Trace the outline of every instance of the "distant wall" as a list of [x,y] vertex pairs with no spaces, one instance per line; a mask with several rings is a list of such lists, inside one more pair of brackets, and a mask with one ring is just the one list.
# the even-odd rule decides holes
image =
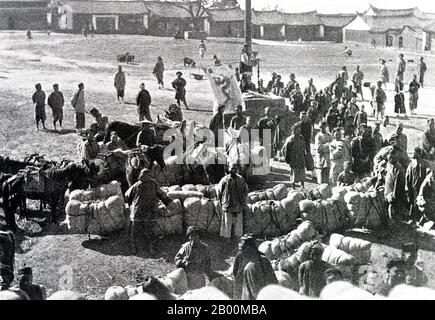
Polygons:
[[0,30],[28,30],[26,29],[34,30],[44,30],[48,29],[47,13],[44,9],[40,10],[36,10],[28,11],[30,10],[11,9],[3,10],[0,7]]

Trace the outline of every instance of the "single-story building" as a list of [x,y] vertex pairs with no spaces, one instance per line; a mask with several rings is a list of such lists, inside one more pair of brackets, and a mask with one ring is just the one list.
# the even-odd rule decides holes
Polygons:
[[134,1],[59,1],[57,9],[57,20],[56,28],[60,31],[80,32],[86,26],[93,26],[95,33],[115,33],[138,34],[143,34],[147,32],[148,28],[148,11],[143,2]]
[[189,11],[193,12],[195,18],[198,31],[204,31],[205,20],[208,18],[208,14],[204,7],[198,7],[196,2],[189,3],[187,2],[174,2],[174,3],[155,1],[143,1],[146,8],[149,19],[149,34],[156,36],[174,36],[179,31],[189,31],[194,29],[192,18],[192,16]]
[[254,38],[270,40],[285,40],[285,21],[283,18],[283,13],[276,10],[268,11],[260,11],[252,10],[252,37]]
[[49,28],[50,11],[49,6],[49,0],[0,0],[0,30],[45,30]]
[[209,17],[205,21],[205,30],[209,36],[214,37],[244,37],[245,17],[245,12],[239,7],[229,8],[213,9],[207,10]]
[[385,16],[359,15],[347,25],[344,27],[343,36],[344,42],[358,42],[370,44],[375,41],[378,46],[403,48],[410,50],[424,50],[424,39],[423,29],[426,23],[418,19],[413,15],[394,16],[393,15]]
[[319,41],[323,40],[324,35],[324,31],[321,20],[318,16],[318,13],[315,11],[308,11],[310,12],[292,13],[283,13],[283,15],[286,27],[285,28],[285,40],[296,41],[300,39],[304,41]]
[[432,51],[432,44],[435,40],[435,22],[432,23],[427,26],[423,28],[424,34],[423,40],[425,48],[424,47],[425,51]]
[[328,41],[340,43],[343,42],[343,28],[353,20],[356,16],[356,14],[317,14],[321,21],[321,26],[323,26],[323,40]]

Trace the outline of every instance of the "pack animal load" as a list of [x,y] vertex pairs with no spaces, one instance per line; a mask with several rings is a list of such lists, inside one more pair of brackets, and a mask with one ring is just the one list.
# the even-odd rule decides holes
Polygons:
[[288,193],[287,187],[283,184],[278,184],[272,188],[264,190],[265,191],[255,191],[248,194],[247,202],[251,204],[252,204],[259,201],[271,200],[275,200],[279,201],[284,199],[287,197]]
[[25,194],[41,194],[45,192],[45,179],[44,172],[41,168],[30,166],[25,167],[27,168],[19,170],[19,174],[23,175],[24,179],[24,190],[23,190]]
[[63,223],[67,225],[69,231],[76,233],[84,233],[100,235],[106,235],[110,233],[124,228],[125,222],[125,204],[120,185],[116,180],[108,184],[93,189],[85,190],[75,190],[70,193],[68,202],[66,206],[66,219]]
[[172,203],[167,206],[160,202],[158,209],[161,217],[157,221],[155,228],[154,226],[153,234],[157,236],[165,236],[179,234],[183,233],[183,214],[184,210],[181,201],[177,199],[172,201]]
[[329,241],[330,246],[341,250],[355,257],[355,261],[359,264],[364,265],[362,264],[367,264],[370,262],[371,254],[371,248],[372,244],[371,242],[356,238],[348,237],[338,234],[332,234]]
[[182,186],[177,185],[169,187],[162,187],[162,190],[166,192],[170,198],[174,199],[178,199],[184,202],[188,198],[200,198],[215,199],[217,196],[216,185],[199,185],[187,184]]

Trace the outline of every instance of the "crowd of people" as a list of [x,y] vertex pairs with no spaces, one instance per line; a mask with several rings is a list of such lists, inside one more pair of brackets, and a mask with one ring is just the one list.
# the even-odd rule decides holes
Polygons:
[[[416,211],[416,193],[431,169],[426,162],[427,156],[421,148],[415,148],[412,162],[407,156],[408,140],[403,131],[404,123],[398,123],[396,131],[386,138],[381,135],[381,125],[387,126],[389,119],[384,115],[386,98],[384,87],[389,81],[388,69],[383,59],[380,79],[375,86],[368,85],[371,91],[371,105],[377,121],[371,128],[368,124],[368,114],[358,98],[363,102],[364,74],[358,65],[350,79],[346,66],[339,70],[333,82],[323,90],[318,90],[311,78],[303,92],[295,74],[290,74],[290,80],[285,86],[280,75],[274,73],[266,88],[261,80],[258,90],[251,81],[252,69],[255,64],[255,55],[250,55],[249,48],[244,46],[240,67],[241,92],[257,91],[263,94],[272,94],[290,99],[291,109],[299,118],[281,150],[276,150],[290,166],[290,184],[295,189],[299,183],[304,189],[307,170],[317,174],[317,183],[322,184],[349,186],[369,176],[375,184],[383,185],[391,223],[399,220],[422,224],[434,218]],[[233,267],[233,273],[236,283],[236,299],[253,300],[264,286],[278,282],[269,260],[259,251],[254,236],[245,234],[243,226],[243,212],[249,188],[245,178],[238,174],[240,163],[231,163],[225,176],[217,184],[217,197],[222,208],[221,237],[225,239],[236,237],[239,241],[238,251]],[[173,201],[159,188],[156,181],[151,178],[149,169],[143,169],[137,172],[125,196],[130,209],[129,240],[131,250],[133,254],[145,244],[150,255],[155,253],[155,240],[151,234],[156,222],[159,200],[169,207]],[[186,232],[190,242],[185,243],[175,257],[175,265],[186,270],[189,289],[198,289],[206,284],[205,277],[212,279],[214,275],[208,246],[201,241],[199,228],[191,225]],[[85,115],[87,111],[85,104],[84,84],[80,83],[71,103],[75,113],[76,128],[78,133],[86,132],[86,138],[78,147],[80,160],[94,160],[99,153],[98,141],[102,141],[108,126],[108,120],[95,107],[88,112],[96,119],[85,132]],[[301,294],[317,298],[322,288],[328,283],[342,279],[341,272],[321,260],[323,247],[318,243],[310,248],[310,259],[299,267],[298,280]],[[247,132],[249,138],[253,129],[259,129],[260,144],[272,150],[272,146],[265,138],[265,130],[275,131],[278,125],[278,119],[272,116],[269,108],[265,108],[263,117],[255,124],[252,118],[243,116],[242,108],[238,105],[235,116],[231,119],[230,127],[241,132]],[[137,137],[137,147],[152,146],[157,143],[150,110],[151,96],[142,82],[136,101],[141,130]],[[415,274],[415,261],[410,258],[392,262],[387,266],[389,270],[394,270],[384,284],[381,293],[385,295],[393,286],[407,281],[407,272],[412,269]],[[188,109],[186,98],[186,81],[178,71],[172,84],[177,104],[172,104],[167,113],[170,120],[182,121],[181,102]],[[404,113],[403,78],[407,66],[402,53],[399,57],[395,83],[395,110],[399,114]],[[64,97],[56,83],[47,101],[53,112],[53,125],[56,131],[58,122],[62,131]],[[420,74],[414,76],[409,86],[409,107],[412,115],[417,108],[418,92],[423,85],[426,66],[421,58],[419,66]],[[32,99],[35,104],[35,116],[37,131],[41,122],[45,130],[45,105],[46,97],[41,84],[37,84]],[[31,269],[25,268],[19,274],[27,277],[20,284],[20,289],[24,291],[33,299],[44,298],[43,289],[31,283]],[[221,105],[210,121],[209,129],[215,133],[216,147],[223,141],[219,136],[225,128],[224,119],[225,105]],[[114,80],[118,102],[123,103],[126,83],[125,75],[120,66]],[[164,69],[163,60],[160,56],[153,71],[160,89],[164,87],[163,75]],[[111,132],[107,147],[111,150],[126,147],[115,132]],[[5,267],[2,271],[2,290],[11,288],[10,270]],[[205,46],[200,45],[199,52],[204,56]],[[420,279],[416,285],[425,285],[424,281]],[[430,119],[429,124],[433,129],[434,121]],[[412,250],[414,258],[417,249]],[[318,123],[319,131],[314,130]],[[311,144],[314,137],[314,150]]]

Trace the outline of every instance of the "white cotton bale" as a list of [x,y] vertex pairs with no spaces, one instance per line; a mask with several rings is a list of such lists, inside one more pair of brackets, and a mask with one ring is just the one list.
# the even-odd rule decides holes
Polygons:
[[182,191],[181,186],[179,185],[174,185],[169,187],[168,188],[168,192],[173,191]]
[[230,300],[230,298],[225,294],[223,292],[216,288],[211,286],[207,286],[202,288],[190,291],[183,295],[182,298],[184,300]]
[[187,290],[187,276],[185,271],[183,268],[179,268],[171,272],[166,275],[166,278],[171,281],[172,285],[172,293],[177,294],[184,294]]
[[153,295],[146,293],[141,293],[139,294],[138,294],[129,298],[129,300],[149,300],[147,301],[158,300]]
[[83,190],[77,189],[78,190],[74,190],[69,193],[69,199],[70,201],[74,200],[79,201],[84,201],[84,199]]
[[234,293],[235,280],[233,276],[224,276],[213,279],[210,283],[209,286],[215,287],[216,288],[231,298],[233,297]]
[[346,290],[340,294],[337,298],[337,300],[378,300],[378,299],[367,291],[357,287],[353,287]]
[[316,232],[316,231],[312,222],[308,221],[303,221],[297,228],[296,230],[303,241],[307,241],[312,239],[315,236]]
[[283,271],[275,271],[275,274],[277,278],[279,285],[285,288],[291,289],[291,285],[292,281],[289,274]]
[[54,293],[49,297],[48,296],[47,300],[87,300],[83,295],[77,292],[69,290],[61,290]]
[[194,186],[196,185],[191,184],[187,184],[182,186],[182,191],[197,191],[196,187]]
[[202,198],[203,196],[204,195],[200,192],[196,191],[169,191],[167,194],[169,198],[174,199],[178,199],[182,201],[184,201],[189,198]]
[[423,287],[415,287],[403,284],[394,287],[388,296],[388,299],[393,300],[435,300],[435,290]]
[[321,199],[327,199],[331,197],[332,196],[332,192],[330,186],[327,184],[321,184],[321,185],[317,187],[318,191],[321,196]]
[[359,203],[361,200],[361,196],[358,192],[352,191],[351,192],[347,192],[344,197],[345,202],[348,204],[359,204]]
[[106,290],[104,300],[127,300],[130,298],[129,297],[126,291],[123,287],[119,286],[115,286],[111,287]]
[[259,245],[258,250],[266,256],[269,260],[273,260],[274,254],[273,256],[272,245],[272,241],[264,241]]
[[83,204],[79,201],[75,200],[72,200],[67,203],[65,210],[68,216],[77,216],[83,214],[81,210],[81,205]]
[[281,249],[280,243],[280,239],[278,237],[271,242],[271,248],[273,256],[273,258],[277,258],[283,253]]
[[129,285],[124,288],[128,296],[128,298],[130,298],[138,294],[139,294],[139,293],[136,287]]
[[301,212],[309,213],[309,212],[315,208],[315,203],[313,201],[306,199],[299,202],[299,208]]
[[122,196],[121,184],[117,181],[113,181],[108,184],[102,185],[96,188],[95,189],[95,193],[97,193],[101,199],[106,199],[112,196],[118,195]]
[[287,187],[283,184],[278,184],[272,188],[275,200],[281,200],[286,198],[288,193]]
[[338,300],[340,295],[344,292],[354,287],[350,282],[342,281],[335,281],[325,286],[321,292],[320,297],[321,300]]
[[283,287],[279,285],[270,285],[261,289],[257,297],[257,300],[309,300],[309,298],[303,296],[298,294],[297,292]]

